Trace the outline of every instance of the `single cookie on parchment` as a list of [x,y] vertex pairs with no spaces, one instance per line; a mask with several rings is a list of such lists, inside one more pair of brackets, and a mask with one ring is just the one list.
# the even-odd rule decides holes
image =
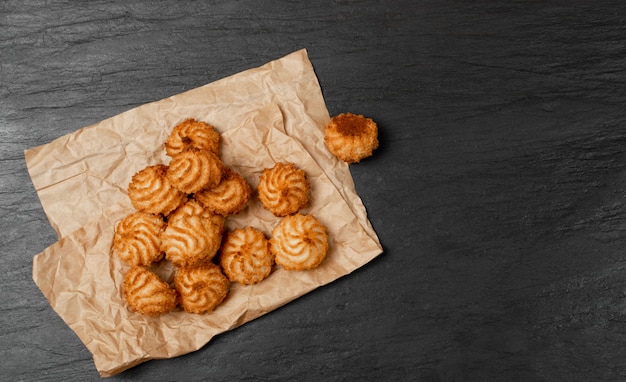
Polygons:
[[135,208],[139,211],[155,214],[168,214],[182,204],[186,199],[186,194],[173,186],[166,176],[168,170],[168,166],[161,164],[149,166],[141,170],[134,174],[128,187],[128,196]]
[[271,168],[265,168],[260,176],[257,191],[258,197],[264,207],[273,213],[276,217],[281,217],[293,214],[306,206],[309,202],[308,193],[310,188],[310,184],[306,176],[305,172],[297,167],[292,163],[286,163],[278,162]]
[[220,135],[213,126],[201,121],[198,121],[192,118],[188,118],[175,126],[169,136],[164,146],[168,156],[173,156],[187,149],[193,149],[208,150],[219,156]]
[[270,275],[274,261],[274,257],[269,248],[269,243],[264,234],[260,231],[252,227],[238,228],[226,233],[220,249],[220,264],[224,272],[230,281],[246,285],[255,284],[265,279]]
[[250,186],[240,174],[229,168],[225,168],[221,182],[218,185],[210,188],[205,188],[195,193],[194,197],[207,209],[223,216],[239,213],[248,202],[251,196],[252,190]]
[[123,294],[131,310],[144,314],[152,316],[156,316],[167,313],[175,309],[177,302],[177,292],[162,280],[153,272],[141,266],[133,266],[124,274],[123,289]]
[[204,188],[210,188],[220,184],[224,170],[224,166],[220,158],[215,154],[206,150],[189,149],[177,154],[173,156],[169,164],[166,174],[168,179],[174,187],[188,194],[194,193]]
[[328,237],[326,227],[319,222],[314,216],[297,213],[283,218],[277,226],[273,229],[270,241],[270,250],[275,256],[275,262],[287,270],[307,270],[315,268],[319,266],[325,258],[329,247]]
[[174,277],[174,285],[179,295],[179,304],[186,312],[200,314],[213,311],[227,296],[229,289],[229,281],[218,266],[212,263],[200,266],[188,268],[179,268]]
[[161,236],[161,249],[165,254],[166,259],[171,261],[175,267],[193,267],[207,263],[214,257],[220,247],[223,229],[223,217],[214,215],[202,207],[199,202],[191,199],[167,217],[167,226]]
[[128,265],[132,266],[139,265],[148,266],[163,259],[163,253],[160,248],[161,241],[160,236],[165,228],[165,223],[160,215],[149,214],[142,212],[135,212],[126,216],[116,225],[114,233],[113,244],[114,253],[123,261]]

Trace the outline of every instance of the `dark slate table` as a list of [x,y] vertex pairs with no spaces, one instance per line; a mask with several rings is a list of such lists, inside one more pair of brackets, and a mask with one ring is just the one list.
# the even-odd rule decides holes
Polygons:
[[150,361],[109,379],[121,380],[502,381],[616,381],[626,379],[626,7],[620,2],[442,1],[176,1],[6,1],[0,2],[0,196],[0,380],[100,380],[87,349],[55,313],[32,280],[32,257],[58,240],[46,218],[26,170],[23,151],[142,104],[173,95],[306,48],[317,73],[330,114],[348,111],[369,115],[379,123],[381,145],[373,157],[350,167],[357,187],[385,253],[361,269],[260,318],[215,338],[202,350],[175,359]]

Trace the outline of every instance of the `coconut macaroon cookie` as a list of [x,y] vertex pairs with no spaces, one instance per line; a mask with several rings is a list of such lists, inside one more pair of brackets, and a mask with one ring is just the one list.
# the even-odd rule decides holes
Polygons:
[[123,287],[123,294],[131,310],[144,314],[152,316],[157,316],[171,311],[175,309],[177,302],[177,296],[176,291],[172,288],[155,273],[141,266],[134,266],[129,269],[124,276]]
[[179,295],[179,299],[180,305],[186,312],[200,314],[213,311],[227,296],[229,289],[229,281],[218,266],[212,263],[190,268],[182,268],[178,269],[174,277],[174,286]]
[[272,212],[275,216],[280,217],[286,216],[297,212],[309,203],[308,192],[310,188],[310,184],[306,176],[305,172],[297,167],[292,163],[286,163],[278,162],[271,168],[265,168],[260,176],[259,183],[257,190],[258,197],[265,208]]
[[161,236],[161,249],[165,254],[166,259],[170,260],[175,267],[194,267],[209,262],[215,255],[220,247],[223,227],[216,223],[216,219],[196,201],[192,199],[168,216],[167,226]]
[[252,193],[252,189],[242,175],[229,168],[225,168],[221,182],[216,186],[209,188],[205,188],[195,193],[194,197],[206,208],[215,213],[225,216],[239,213],[249,201]]
[[273,230],[270,240],[270,250],[275,256],[275,262],[287,270],[307,270],[315,268],[320,265],[325,258],[329,247],[328,238],[326,227],[319,222],[314,216],[297,213],[297,214],[285,217],[281,221]]
[[155,214],[162,214],[166,215],[175,209],[186,200],[186,194],[173,186],[166,176],[168,170],[168,166],[161,164],[149,166],[141,170],[134,174],[128,187],[128,196],[135,208],[140,211]]
[[188,118],[175,126],[170,134],[164,146],[166,150],[167,155],[172,156],[188,149],[196,149],[207,150],[219,155],[220,135],[213,126],[201,121],[198,121],[192,118]]
[[128,215],[116,225],[113,241],[113,249],[117,256],[128,265],[132,266],[137,265],[141,265],[148,266],[155,262],[160,261],[163,257],[163,253],[160,249],[160,236],[165,227],[165,223],[160,215],[149,214],[142,212],[135,212]]
[[341,160],[350,163],[358,162],[362,159],[371,156],[373,152],[379,146],[377,125],[372,119],[350,113],[342,113],[332,118],[325,128],[325,136],[324,141],[329,151]]
[[260,231],[252,227],[246,227],[227,232],[220,249],[220,263],[223,270],[229,280],[235,282],[246,285],[255,284],[265,279],[270,275],[274,261],[274,256],[269,249],[269,243],[264,234]]
[[214,187],[220,183],[224,170],[224,166],[220,158],[215,154],[207,150],[188,149],[173,156],[169,164],[166,175],[169,180],[175,187],[184,192],[189,194],[200,190],[206,187]]

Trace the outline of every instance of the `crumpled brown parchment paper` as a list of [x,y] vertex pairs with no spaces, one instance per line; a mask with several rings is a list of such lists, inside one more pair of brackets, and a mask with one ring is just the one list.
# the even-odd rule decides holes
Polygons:
[[[33,258],[33,278],[53,308],[92,353],[95,365],[101,377],[111,376],[147,360],[174,357],[200,349],[216,335],[235,328],[357,269],[382,253],[382,248],[354,186],[348,166],[331,155],[323,144],[323,129],[329,117],[318,81],[305,49],[261,66],[156,102],[146,104],[59,138],[50,143],[24,151],[27,167],[47,217],[59,236],[58,241]],[[242,174],[255,189],[262,170],[279,161],[291,161],[305,171],[311,183],[311,203],[303,212],[317,217],[329,229],[330,251],[321,266],[311,271],[290,272],[276,266],[270,277],[258,284],[249,286],[233,284],[226,300],[211,314],[196,315],[178,311],[156,318],[134,313],[127,309],[121,290],[122,279],[126,266],[110,252],[115,224],[133,210],[126,189],[133,174],[148,165],[170,162],[162,146],[175,124],[190,116],[216,126],[222,137],[221,156],[225,164]],[[241,214],[227,217],[226,228],[253,226],[268,235],[279,220],[262,207],[258,199],[253,198]]]

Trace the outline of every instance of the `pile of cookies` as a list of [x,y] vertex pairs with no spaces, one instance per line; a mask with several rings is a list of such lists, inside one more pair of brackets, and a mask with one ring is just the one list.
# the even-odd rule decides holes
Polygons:
[[[258,283],[268,277],[276,264],[287,270],[307,270],[319,266],[325,258],[328,250],[328,237],[326,229],[314,216],[299,213],[309,202],[310,185],[304,171],[298,168],[292,163],[276,163],[274,167],[263,169],[256,192],[258,198],[264,207],[280,218],[269,239],[258,228],[244,227],[228,231],[224,225],[226,217],[243,211],[253,194],[252,188],[240,174],[225,165],[220,158],[220,135],[212,125],[189,118],[174,127],[164,146],[167,154],[171,159],[168,165],[162,164],[148,166],[134,174],[128,187],[128,196],[135,210],[120,221],[115,228],[112,252],[128,266],[123,281],[123,294],[131,310],[148,315],[157,316],[180,308],[187,312],[200,314],[213,311],[226,298],[232,282],[248,285]],[[169,261],[176,269],[172,281],[163,280],[153,269],[164,261]]]

